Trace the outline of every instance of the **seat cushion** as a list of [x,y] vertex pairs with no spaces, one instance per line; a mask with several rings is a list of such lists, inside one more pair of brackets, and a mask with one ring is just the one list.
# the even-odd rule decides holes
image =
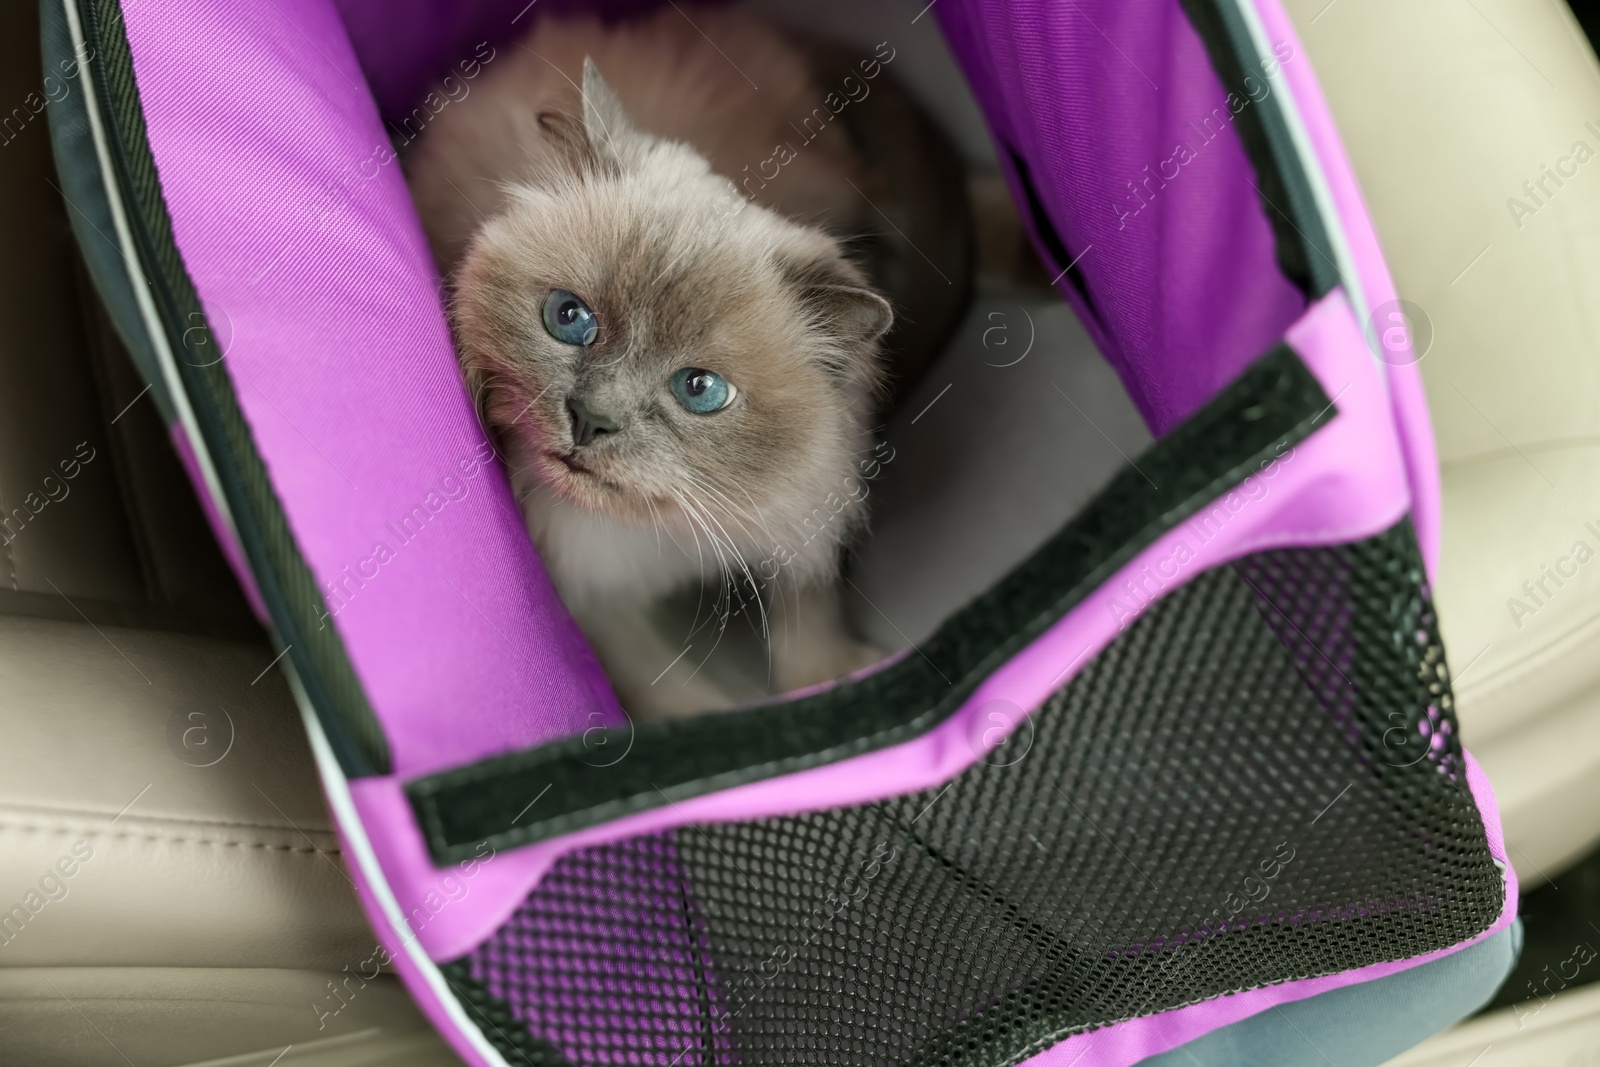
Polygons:
[[1464,739],[1495,784],[1512,861],[1523,880],[1540,880],[1600,842],[1600,660],[1591,651],[1600,628],[1600,441],[1595,432],[1600,391],[1600,137],[1600,66],[1565,5],[1537,0],[1501,0],[1491,5],[1464,5],[1445,0],[1285,0],[1315,66],[1364,191],[1400,294],[1423,310],[1413,334],[1433,338],[1421,364],[1443,469],[1443,528],[1435,595],[1450,660]]
[[0,616],[0,682],[6,743],[0,747],[0,958],[2,966],[318,967],[335,970],[371,954],[372,937],[355,901],[326,815],[299,717],[282,676],[264,646],[90,624]]
[[56,968],[0,968],[0,1047],[6,1062],[38,1067],[126,1067],[127,1063],[176,1067],[358,1067],[459,1067],[460,1063],[414,1009],[397,979],[308,970],[232,968]]

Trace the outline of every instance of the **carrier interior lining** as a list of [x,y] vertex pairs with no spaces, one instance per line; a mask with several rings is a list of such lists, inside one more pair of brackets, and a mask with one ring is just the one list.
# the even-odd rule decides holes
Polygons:
[[[962,609],[992,591],[1119,477],[1155,486],[1138,464],[1154,440],[1141,412],[1083,324],[1080,312],[1058,297],[993,283],[979,286],[959,333],[882,430],[879,476],[868,481],[871,532],[854,547],[848,567],[847,610],[858,633],[892,655],[882,678],[858,678],[826,693],[762,701],[766,651],[754,634],[760,623],[748,600],[707,605],[699,595],[681,603],[661,624],[694,634],[689,651],[704,672],[755,706],[712,719],[643,726],[650,743],[633,747],[626,773],[595,774],[579,738],[413,781],[409,790],[437,862],[511,824],[513,811],[500,812],[494,781],[516,782],[531,772],[562,780],[562,797],[496,840],[506,843],[543,839],[678,798],[847,756],[921,731],[955,708],[896,690],[911,658],[928,660],[921,646]],[[972,173],[995,173],[1001,164],[995,140],[939,27],[931,17],[907,24],[903,3],[830,0],[803,10],[779,0],[755,0],[745,6],[804,32],[820,32],[870,53],[877,42],[892,38],[896,52],[892,69],[957,145]],[[901,708],[890,723],[870,715],[828,724],[820,708],[849,709],[860,703],[860,686],[873,689],[878,705]],[[1240,134],[1261,154],[1272,146],[1240,124]],[[1214,37],[1226,29],[1213,18],[1207,24]],[[622,779],[642,774],[637,790]],[[709,749],[728,757],[706,763]],[[1313,255],[1302,249],[1279,260]],[[725,625],[706,624],[720,612]]]
[[[890,69],[950,136],[972,170],[1011,176],[1042,249],[1040,258],[1068,301],[988,287],[978,291],[960,332],[884,429],[893,459],[871,485],[872,532],[853,548],[847,608],[858,631],[878,647],[902,656],[1051,537],[1159,434],[1171,430],[1269,348],[1306,307],[1310,292],[1288,267],[1313,253],[1281,246],[1314,231],[1292,178],[1296,161],[1264,131],[1272,91],[1230,113],[1223,109],[1248,66],[1229,49],[1251,50],[1216,2],[1172,3],[1143,20],[1103,11],[1097,21],[1023,3],[1011,15],[1035,20],[1054,48],[1092,52],[1086,66],[1063,65],[1035,88],[1017,78],[1032,58],[1005,45],[989,55],[980,44],[993,30],[976,7],[952,5],[938,12],[894,0],[830,0],[801,6],[779,0],[753,0],[747,5],[797,29],[873,52],[885,40],[896,49]],[[482,35],[506,49],[528,28],[507,25],[509,6],[486,0],[403,24],[365,0],[336,0],[389,128],[427,92],[434,71]],[[745,624],[707,627],[699,598],[669,626],[697,634],[689,659],[746,703],[765,699],[766,656],[745,603],[712,606],[711,615],[746,614]],[[1162,66],[1173,100],[1195,111],[1208,175],[1163,185],[1138,170],[1170,150],[1169,135],[1192,136],[1135,60],[1107,49],[1107,32]],[[541,18],[579,11],[620,18],[656,6],[647,0],[552,1],[538,9]],[[1118,214],[1138,208],[1127,240],[1102,240]],[[1116,207],[1125,175],[1129,201]]]

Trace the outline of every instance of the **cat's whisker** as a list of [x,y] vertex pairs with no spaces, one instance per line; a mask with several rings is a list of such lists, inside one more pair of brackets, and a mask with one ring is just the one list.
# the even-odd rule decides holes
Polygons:
[[662,524],[653,500],[647,498],[646,502],[651,514],[653,527],[656,534],[657,545],[658,549],[658,558],[662,557],[664,552],[661,541]]
[[[759,517],[762,511],[741,483],[738,488],[745,496],[750,505],[752,513]],[[770,529],[766,524],[764,519],[760,519],[764,531],[770,533]]]
[[[761,592],[763,585],[757,579],[731,537],[727,537],[727,532],[718,521],[718,527],[723,530],[729,548],[739,565],[749,586],[751,597],[757,602],[759,621],[756,632],[765,640],[770,634],[770,621]],[[721,499],[726,505],[728,517],[739,525],[747,537],[753,542],[758,541],[741,516],[742,511],[713,484],[696,478],[689,473],[690,483]],[[771,532],[764,522],[752,516],[752,520],[764,529],[771,538]]]
[[489,436],[490,430],[490,421],[487,408],[490,387],[498,377],[492,372],[480,378],[474,374],[467,377],[470,398],[479,427]]
[[[785,624],[785,630],[789,632],[788,621],[789,606],[784,587],[785,583],[775,581],[773,585],[777,602],[776,606]],[[774,664],[780,651],[775,647],[776,635],[768,639],[768,668],[767,689],[771,691],[774,681]],[[795,617],[798,622],[798,601],[795,606],[796,611]]]
[[673,532],[671,525],[660,518],[660,513],[655,508],[655,502],[651,500],[651,506],[656,515],[658,526],[658,533],[664,531],[669,539],[679,551],[686,557],[690,555],[678,540]]
[[[721,501],[724,505],[727,518],[737,524],[747,539],[752,543],[760,541],[744,520],[742,512],[718,490],[712,485],[688,475],[690,484]],[[733,539],[727,535],[727,530],[718,523],[731,547]],[[705,508],[709,515],[711,509]],[[759,520],[751,519],[759,524]]]
[[714,653],[719,646],[722,630],[719,629],[717,638],[713,643],[711,648],[699,662],[683,684],[686,686],[695,678],[700,670]]
[[[721,544],[690,502],[677,489],[671,490],[681,508],[692,523],[691,530],[704,532],[718,559],[718,571],[725,585],[727,572],[726,558],[723,554]],[[714,614],[722,600],[721,588],[712,607]],[[705,564],[703,552],[700,552],[700,572],[704,574]],[[696,531],[696,545],[699,550],[699,533]],[[696,618],[698,621],[698,607]]]
[[[725,545],[742,572],[751,589],[758,594],[760,586],[731,536],[708,507],[689,491],[691,497],[696,501],[705,517],[715,524],[722,533]],[[767,632],[767,624],[765,608],[761,603],[759,595],[755,596],[760,613],[760,632],[764,637]],[[732,588],[730,575],[729,607],[732,607]]]
[[714,606],[721,605],[726,601],[726,607],[722,609],[725,613],[732,610],[732,593],[731,570],[728,561],[728,553],[723,550],[735,551],[710,528],[710,523],[716,521],[705,512],[704,506],[695,500],[695,512],[697,520],[711,542],[718,559],[721,582],[718,597]]
[[[752,532],[743,520],[747,517],[771,538],[772,532],[760,515],[745,512],[740,508],[709,478],[702,480],[689,475],[695,485],[718,498],[725,506],[731,518],[738,522],[742,529],[755,540]],[[749,493],[740,488],[749,500]],[[755,507],[753,499],[750,499],[752,508]]]
[[[705,568],[704,553],[700,543],[698,525],[679,494],[673,490],[673,495],[681,510],[690,521],[689,529],[694,539],[697,563],[697,572],[703,574]],[[697,604],[695,619],[697,621],[699,617],[699,607],[703,600],[703,585],[700,600]]]
[[[734,611],[734,593],[736,589],[732,567],[727,563],[730,555],[749,576],[749,569],[725,530],[706,506],[691,494],[699,521],[717,555],[718,575],[722,581],[718,584],[717,597],[712,608],[718,615],[717,639],[721,640]],[[713,522],[722,533],[722,538],[710,526]]]
[[[777,539],[767,523],[757,515],[748,514],[740,508],[710,480],[702,480],[688,473],[690,482],[721,500],[730,519],[737,523],[751,543],[761,542],[743,519],[748,518],[758,526],[772,542],[776,543]],[[755,595],[759,596],[762,583],[757,581],[741,554],[735,549],[735,553]],[[763,614],[761,632],[764,637],[767,632],[767,622],[763,606]],[[752,508],[755,501],[751,500]]]
[[[718,624],[716,637],[711,647],[684,684],[693,679],[719,646],[721,638],[725,632],[728,613],[732,608],[732,587],[729,581],[729,570],[719,541],[699,513],[703,505],[692,503],[674,489],[674,495],[685,512],[699,528],[704,530],[719,558],[719,571],[722,581],[717,597],[713,604],[713,614]],[[725,596],[729,607],[719,612],[718,605],[723,603]],[[699,631],[700,626],[695,626],[690,635]],[[695,617],[698,623],[698,609]]]

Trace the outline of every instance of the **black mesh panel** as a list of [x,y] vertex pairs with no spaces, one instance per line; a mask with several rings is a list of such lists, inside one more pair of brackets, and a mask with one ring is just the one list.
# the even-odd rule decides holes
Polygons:
[[1417,955],[1457,943],[1489,927],[1501,910],[1504,888],[1463,775],[1443,658],[1409,522],[1354,546],[1268,551],[1205,574],[1145,609],[998,752],[938,790],[799,817],[684,828],[569,854],[495,937],[446,971],[503,1023],[488,1032],[516,1062],[590,1064],[940,1064],[985,1067],[1013,1063],[1073,1033],[1235,991]]

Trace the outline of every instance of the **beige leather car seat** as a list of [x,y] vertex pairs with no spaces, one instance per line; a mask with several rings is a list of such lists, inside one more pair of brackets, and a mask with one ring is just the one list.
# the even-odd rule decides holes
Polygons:
[[[1436,602],[1452,668],[1463,739],[1487,772],[1497,793],[1510,855],[1525,893],[1543,886],[1600,842],[1600,63],[1565,3],[1555,0],[1284,0],[1316,70],[1366,197],[1400,295],[1425,310],[1435,338],[1421,363],[1442,467],[1443,527]],[[1591,986],[1476,1019],[1405,1054],[1395,1064],[1490,1067],[1590,1062],[1600,1044],[1600,991]]]
[[1436,600],[1455,682],[1463,738],[1495,783],[1513,862],[1524,886],[1532,889],[1600,841],[1600,65],[1565,4],[1548,0],[1333,0],[1288,0],[1362,185],[1401,296],[1426,310],[1435,338],[1422,363],[1443,475],[1443,539]]

